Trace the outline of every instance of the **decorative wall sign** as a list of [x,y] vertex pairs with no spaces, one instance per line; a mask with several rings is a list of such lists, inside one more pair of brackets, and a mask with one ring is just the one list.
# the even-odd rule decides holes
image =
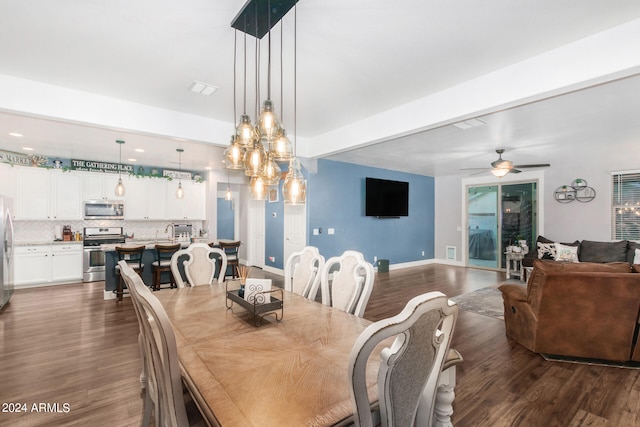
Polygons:
[[596,194],[595,189],[587,185],[587,181],[578,177],[577,179],[573,181],[571,185],[564,185],[557,188],[554,192],[554,199],[560,203],[569,203],[575,200],[577,200],[584,203],[589,202],[595,198]]
[[192,173],[190,172],[181,171],[167,170],[163,170],[163,176],[168,177],[172,179],[178,179],[191,180],[192,178]]
[[73,170],[97,172],[110,173],[134,173],[134,166],[130,165],[115,163],[94,161],[90,160],[84,160],[72,159],[70,169]]
[[17,165],[30,166],[31,164],[30,156],[21,153],[17,153],[8,151],[0,151],[0,162],[9,164],[13,165]]

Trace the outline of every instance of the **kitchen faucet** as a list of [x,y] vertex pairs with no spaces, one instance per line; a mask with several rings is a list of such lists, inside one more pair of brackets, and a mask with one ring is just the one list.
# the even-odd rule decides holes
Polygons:
[[171,223],[167,225],[164,231],[166,233],[168,233],[169,228],[171,227],[171,233],[169,236],[170,241],[173,243],[174,243],[175,239],[175,228],[174,224]]

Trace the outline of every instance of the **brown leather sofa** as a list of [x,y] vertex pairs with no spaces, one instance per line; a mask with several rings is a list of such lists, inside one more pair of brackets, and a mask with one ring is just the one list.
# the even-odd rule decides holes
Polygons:
[[554,355],[614,361],[640,361],[640,345],[638,340],[640,301],[640,266],[625,262],[607,263],[570,263],[540,260],[534,260],[532,273],[525,288],[515,284],[507,284],[499,286],[504,302],[506,335],[533,352]]

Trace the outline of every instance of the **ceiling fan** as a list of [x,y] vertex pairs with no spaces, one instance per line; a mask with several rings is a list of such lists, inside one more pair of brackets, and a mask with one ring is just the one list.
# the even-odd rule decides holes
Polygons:
[[490,170],[493,175],[500,178],[510,173],[518,173],[523,172],[519,169],[529,168],[548,167],[551,165],[549,164],[536,164],[514,165],[511,161],[503,159],[502,154],[506,151],[503,149],[497,149],[496,152],[499,156],[499,158],[491,163],[491,168],[471,168],[459,169],[462,170],[475,170],[477,171]]

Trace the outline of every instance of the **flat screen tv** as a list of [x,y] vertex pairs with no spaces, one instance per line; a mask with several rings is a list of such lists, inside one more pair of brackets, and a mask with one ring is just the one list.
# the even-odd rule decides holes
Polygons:
[[366,177],[365,186],[365,215],[382,218],[390,218],[408,216],[409,196],[409,183],[405,182],[379,179]]

